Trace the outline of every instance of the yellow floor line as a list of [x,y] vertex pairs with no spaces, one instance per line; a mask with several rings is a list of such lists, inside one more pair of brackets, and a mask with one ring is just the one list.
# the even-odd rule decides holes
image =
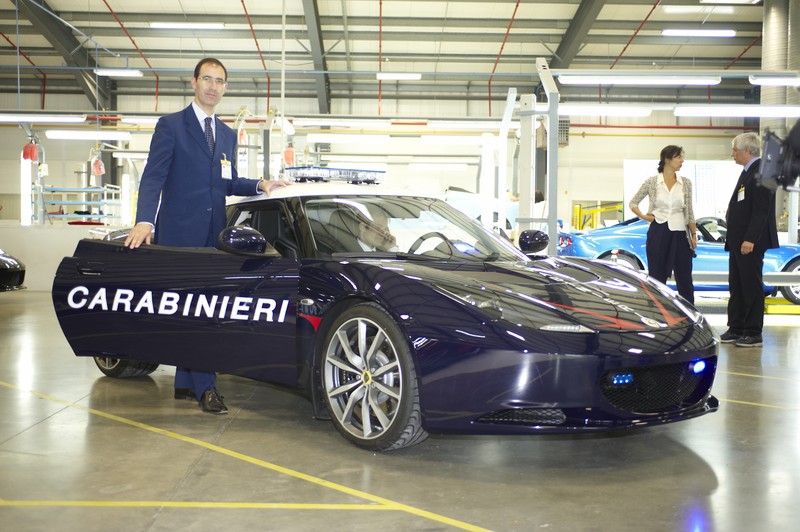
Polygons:
[[345,510],[394,511],[396,509],[385,505],[369,504],[321,504],[287,503],[233,502],[174,501],[102,501],[80,500],[14,500],[0,499],[0,507],[113,507],[128,508],[132,507],[175,508],[220,509],[281,509],[304,510]]
[[274,464],[191,437],[135,421],[102,411],[66,401],[34,390],[27,390],[7,382],[0,381],[0,385],[14,390],[25,391],[43,399],[88,412],[95,415],[191,444],[242,461],[289,476],[382,505],[388,510],[396,510],[465,530],[474,531],[488,531],[483,528],[400,503],[329,481]]
[[718,371],[718,374],[724,374],[728,375],[745,377],[763,379],[769,380],[792,381],[797,381],[797,379],[793,378],[760,375],[756,374],[752,374],[736,372],[724,371]]
[[717,398],[722,402],[732,403],[737,404],[767,408],[785,410],[792,411],[796,411],[800,410],[800,408],[787,407],[767,404],[736,400],[721,398]]

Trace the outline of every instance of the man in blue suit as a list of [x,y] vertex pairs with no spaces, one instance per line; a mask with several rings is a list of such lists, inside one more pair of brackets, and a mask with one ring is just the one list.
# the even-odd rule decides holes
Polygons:
[[[219,60],[205,57],[196,65],[191,83],[195,93],[194,101],[183,111],[160,117],[152,137],[148,161],[140,181],[136,220],[136,224],[125,241],[126,247],[138,248],[142,243],[189,247],[215,247],[218,233],[226,226],[225,199],[228,195],[248,196],[263,193],[269,194],[272,189],[287,185],[286,181],[270,181],[239,178],[233,163],[236,159],[236,133],[213,114],[227,87],[227,71]],[[215,386],[216,374],[177,367],[175,378],[175,398],[196,398],[202,410],[214,414],[226,414],[228,410]]]

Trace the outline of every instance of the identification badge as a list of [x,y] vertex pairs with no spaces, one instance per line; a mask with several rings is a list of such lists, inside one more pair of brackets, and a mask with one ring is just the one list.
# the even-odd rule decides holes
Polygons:
[[220,162],[221,166],[221,177],[224,179],[232,179],[232,166],[230,161],[226,159],[225,153],[223,157]]
[[740,201],[744,201],[745,197],[745,189],[743,185],[738,191],[737,196],[737,201],[742,202]]

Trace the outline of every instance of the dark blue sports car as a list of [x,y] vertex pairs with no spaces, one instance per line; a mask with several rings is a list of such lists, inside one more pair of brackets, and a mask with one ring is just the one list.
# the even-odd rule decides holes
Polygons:
[[[564,257],[579,257],[609,260],[636,270],[647,270],[646,236],[649,225],[646,221],[636,218],[608,227],[600,228],[583,233],[563,233],[559,234],[558,255]],[[727,228],[724,220],[711,217],[697,218],[698,244],[693,265],[693,272],[723,272],[727,274],[729,253],[723,249]],[[780,248],[767,250],[764,259],[763,273],[776,272],[800,273],[800,245],[782,244]],[[786,299],[795,304],[800,304],[800,285],[780,286],[779,291]],[[727,285],[695,283],[695,289],[700,290],[727,290]],[[765,292],[776,293],[775,287],[765,285]]]
[[273,197],[249,199],[228,206],[228,227],[220,234],[219,249],[146,246],[131,251],[118,241],[84,240],[59,266],[51,294],[58,320],[76,356],[92,356],[106,376],[146,376],[160,363],[230,373],[299,390],[312,401],[316,417],[329,419],[347,440],[367,450],[391,450],[418,443],[430,432],[498,434],[574,433],[653,425],[693,418],[718,409],[718,401],[710,394],[717,363],[718,338],[703,316],[659,283],[638,272],[602,261],[534,256],[547,239],[539,232],[524,232],[520,239],[532,258],[440,200],[421,196],[389,194],[366,185],[298,184],[273,192]]
[[23,285],[26,271],[24,263],[0,249],[0,291],[9,291],[23,289]]

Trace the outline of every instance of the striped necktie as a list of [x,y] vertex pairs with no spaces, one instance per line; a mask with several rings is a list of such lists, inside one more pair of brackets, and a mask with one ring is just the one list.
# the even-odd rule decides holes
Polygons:
[[204,127],[206,139],[211,154],[213,155],[215,148],[215,144],[213,132],[211,125],[211,117],[206,117],[205,120],[205,129]]

